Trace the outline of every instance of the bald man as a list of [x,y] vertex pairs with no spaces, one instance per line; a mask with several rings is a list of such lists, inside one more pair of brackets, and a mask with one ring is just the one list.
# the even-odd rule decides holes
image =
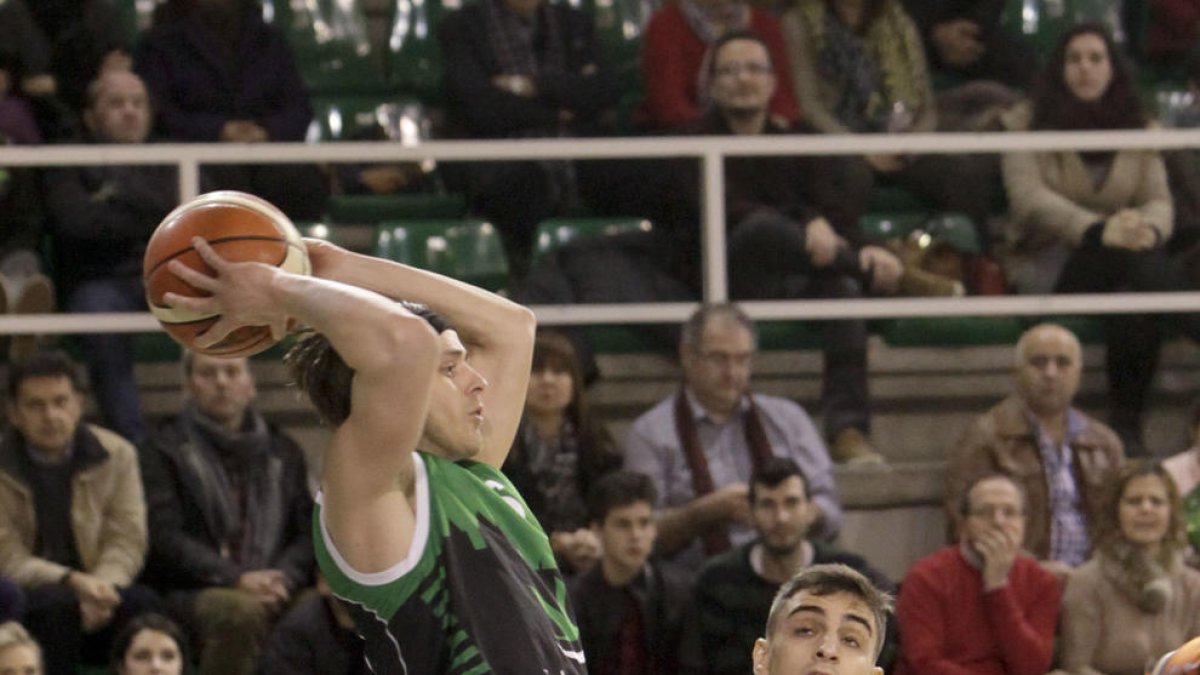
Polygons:
[[949,522],[953,522],[964,489],[981,476],[997,473],[1011,476],[1027,494],[1026,549],[1048,568],[1060,574],[1086,561],[1091,552],[1093,527],[1101,509],[1103,487],[1125,461],[1120,439],[1110,428],[1072,406],[1079,385],[1081,369],[1081,346],[1076,336],[1062,326],[1047,323],[1035,326],[1022,335],[1016,346],[1014,362],[1015,392],[975,420],[948,455],[946,507]]
[[[72,313],[139,312],[147,310],[140,269],[146,242],[157,225],[177,203],[178,190],[175,166],[89,166],[48,169],[45,181],[56,260],[57,282],[61,284],[67,310]],[[136,444],[144,440],[144,428],[134,372],[134,354],[130,334],[92,334],[81,336],[89,377],[107,426]],[[127,70],[110,69],[102,71],[87,89],[87,104],[83,117],[88,144],[143,144],[150,140],[152,110],[147,90],[140,77]]]

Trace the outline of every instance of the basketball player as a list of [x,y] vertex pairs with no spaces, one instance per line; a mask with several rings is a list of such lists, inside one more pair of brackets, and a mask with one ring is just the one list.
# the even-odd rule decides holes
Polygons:
[[201,312],[218,312],[224,316],[196,342],[199,347],[210,345],[240,326],[267,325],[279,336],[290,317],[315,331],[299,340],[287,357],[297,382],[334,430],[324,457],[323,478],[314,520],[314,541],[320,566],[334,592],[348,604],[366,644],[367,660],[376,674],[497,673],[580,675],[587,673],[578,633],[566,600],[566,591],[545,535],[525,503],[499,469],[511,445],[523,406],[530,370],[535,320],[527,309],[469,285],[403,265],[355,254],[320,241],[307,241],[314,276],[296,276],[264,264],[226,262],[200,238],[193,245],[215,272],[211,277],[172,262],[172,272],[212,297],[188,298],[172,294],[164,298],[171,306]]

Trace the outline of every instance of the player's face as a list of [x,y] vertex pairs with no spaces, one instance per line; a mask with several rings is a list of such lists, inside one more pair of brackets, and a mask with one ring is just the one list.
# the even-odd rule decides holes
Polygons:
[[130,71],[107,71],[102,77],[101,89],[90,108],[85,112],[84,120],[90,130],[105,141],[113,143],[142,143],[148,138],[150,127],[150,110],[148,94],[142,80]]
[[993,532],[999,530],[1006,532],[1014,541],[1024,542],[1026,519],[1020,491],[1010,480],[998,478],[979,481],[971,490],[966,513],[960,527],[960,539],[969,545],[973,545]]
[[735,410],[748,386],[752,359],[755,352],[754,338],[747,328],[729,318],[718,316],[708,320],[698,344],[683,347],[682,360],[685,377],[691,391],[708,410],[721,414],[730,414]]
[[41,675],[42,671],[38,652],[31,646],[22,644],[0,650],[0,675]]
[[440,336],[442,350],[437,374],[435,378],[424,433],[431,450],[442,456],[455,460],[472,458],[483,449],[485,417],[483,393],[487,386],[485,378],[470,365],[467,352],[456,331],[447,329]]
[[773,488],[759,484],[755,484],[755,494],[751,515],[754,527],[760,534],[762,543],[769,553],[778,556],[786,555],[794,551],[804,540],[811,523],[811,504],[807,498],[801,477],[792,476]]
[[31,445],[43,452],[53,455],[58,455],[66,451],[81,419],[83,407],[81,395],[74,388],[67,376],[39,376],[25,379],[19,386],[16,399],[8,404],[7,411],[9,421]]
[[1079,344],[1069,332],[1054,326],[1042,326],[1026,337],[1024,351],[1017,366],[1017,388],[1026,405],[1037,414],[1060,413],[1069,407],[1078,390],[1081,370],[1081,357]]
[[256,385],[247,358],[225,359],[196,354],[192,358],[191,371],[186,383],[189,394],[199,410],[225,427],[238,430],[244,421],[245,413],[256,396]]
[[601,541],[606,561],[626,572],[640,570],[649,556],[656,537],[656,529],[650,503],[639,501],[611,509],[603,523],[595,528],[598,537]]
[[1118,508],[1118,516],[1120,528],[1123,535],[1129,542],[1137,546],[1152,548],[1159,546],[1166,537],[1170,523],[1171,509],[1168,490],[1162,478],[1156,475],[1143,475],[1132,479],[1127,483],[1123,491]]
[[119,669],[119,675],[179,675],[182,671],[182,656],[178,646],[172,637],[165,633],[149,629],[143,629],[136,634]]
[[882,670],[874,665],[876,640],[880,639],[873,615],[866,603],[851,593],[839,592],[817,596],[804,589],[792,597],[782,609],[784,613],[771,636],[757,641],[753,653],[753,675],[881,675]]

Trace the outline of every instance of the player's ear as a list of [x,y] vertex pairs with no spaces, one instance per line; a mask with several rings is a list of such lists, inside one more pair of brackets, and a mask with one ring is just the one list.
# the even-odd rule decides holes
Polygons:
[[752,651],[753,667],[753,675],[767,675],[768,660],[767,656],[768,652],[768,646],[765,638],[758,638],[755,643]]

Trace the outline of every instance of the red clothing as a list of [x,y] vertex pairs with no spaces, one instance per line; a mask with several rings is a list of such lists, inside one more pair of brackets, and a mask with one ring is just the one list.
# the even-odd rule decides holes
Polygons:
[[1200,22],[1200,0],[1150,0],[1150,18],[1146,36],[1146,52],[1149,57],[1179,57],[1187,55],[1196,44]]
[[1010,571],[1007,585],[984,594],[981,572],[965,559],[958,545],[946,547],[920,560],[912,567],[902,583],[896,612],[900,634],[900,656],[895,675],[1043,675],[1050,667],[1062,588],[1056,576],[1042,569],[1032,557],[1020,555]]
[[[677,2],[670,2],[654,13],[650,19],[643,37],[642,64],[645,99],[639,114],[639,121],[652,127],[673,128],[695,121],[704,112],[698,108],[698,78],[708,47],[692,29]],[[770,111],[792,123],[799,118],[800,112],[792,91],[789,61],[778,22],[772,15],[752,7],[750,30],[761,37],[768,45],[776,76],[777,90],[771,101]]]

